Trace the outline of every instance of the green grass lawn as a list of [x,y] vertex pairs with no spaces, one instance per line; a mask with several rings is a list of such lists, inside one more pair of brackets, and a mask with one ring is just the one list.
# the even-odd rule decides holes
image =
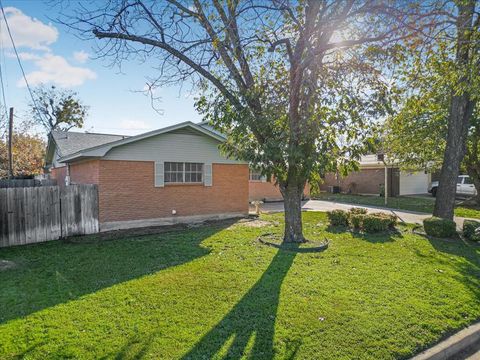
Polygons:
[[[419,212],[432,213],[435,201],[435,198],[431,197],[417,197],[399,196],[397,197],[392,197],[388,199],[388,206],[389,208]],[[338,194],[322,193],[315,197],[315,198],[319,200],[334,201],[344,203],[348,203],[369,206],[376,206],[385,207],[384,198],[378,196],[358,195]],[[479,208],[457,205],[455,209],[455,215],[461,217],[473,218],[480,219],[480,210]]]
[[65,242],[60,241],[0,250],[0,259],[14,261],[16,267],[0,270],[0,358],[59,359],[70,358],[135,359],[139,358],[170,359],[250,358],[255,359],[382,359],[407,358],[450,333],[470,324],[480,317],[480,246],[455,240],[434,240],[411,233],[411,226],[402,226],[398,232],[367,236],[327,226],[325,213],[307,212],[303,214],[307,238],[319,241],[330,238],[330,247],[324,252],[298,252],[282,250],[261,244],[255,239],[262,233],[282,233],[282,214],[266,215],[261,219],[270,222],[263,227],[223,223],[157,234],[107,240],[92,236]]

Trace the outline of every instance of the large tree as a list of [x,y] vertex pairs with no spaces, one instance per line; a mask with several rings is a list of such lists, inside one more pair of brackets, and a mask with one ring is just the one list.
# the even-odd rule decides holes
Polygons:
[[[434,84],[424,78],[426,91],[408,98],[400,111],[386,121],[385,141],[388,145],[387,150],[389,157],[398,161],[401,167],[410,170],[414,170],[435,172],[441,169],[445,151],[447,134],[449,107],[451,92],[448,87],[438,88],[438,81]],[[480,206],[480,113],[477,104],[469,123],[466,141],[466,151],[461,166],[461,170],[466,172],[472,179],[478,194],[475,199]]]
[[456,4],[451,2],[443,5],[449,21],[445,21],[446,26],[437,33],[435,39],[426,46],[410,48],[406,58],[406,70],[401,82],[403,86],[403,99],[398,112],[387,121],[387,140],[390,156],[398,160],[403,167],[413,169],[441,170],[441,175],[434,215],[452,219],[456,187],[456,180],[463,158],[463,167],[472,176],[480,194],[480,176],[477,150],[480,139],[478,129],[480,125],[478,103],[480,73],[479,68],[479,38],[479,17],[475,18],[472,12],[475,8],[473,1],[461,1]]
[[348,0],[344,1],[312,0],[298,1],[278,0],[270,1],[238,0],[186,1],[174,0],[160,1],[112,0],[103,5],[83,3],[77,12],[68,14],[65,23],[87,37],[92,34],[98,41],[98,55],[109,57],[116,64],[126,60],[139,59],[154,67],[156,74],[151,80],[151,86],[159,86],[191,80],[201,93],[196,106],[211,123],[228,136],[223,148],[228,155],[247,160],[265,175],[275,177],[285,202],[285,223],[284,242],[304,242],[301,214],[301,198],[305,184],[319,174],[350,166],[371,144],[370,123],[384,115],[388,90],[382,76],[382,70],[389,67],[384,62],[390,54],[390,45],[413,32],[413,24],[429,25],[417,6],[411,6],[402,1]]
[[455,27],[454,31],[455,41],[454,39],[455,56],[449,78],[451,82],[451,94],[450,98],[446,144],[435,205],[433,215],[444,218],[453,219],[456,188],[456,181],[462,160],[465,155],[468,130],[480,92],[479,80],[480,64],[480,2],[473,0],[459,0],[455,2],[456,7],[450,15],[454,20]]
[[33,97],[34,101],[30,102],[29,106],[32,117],[35,122],[40,125],[48,132],[55,130],[60,130],[67,131],[74,127],[82,128],[88,112],[88,107],[82,103],[75,91],[60,89],[54,86],[41,85],[33,90]]

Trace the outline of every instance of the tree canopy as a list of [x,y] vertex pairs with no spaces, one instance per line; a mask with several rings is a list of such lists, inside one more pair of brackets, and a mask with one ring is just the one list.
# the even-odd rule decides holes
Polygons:
[[[12,142],[13,170],[13,176],[27,176],[41,174],[43,169],[46,144],[40,136],[36,135],[30,134],[24,129],[19,129],[17,128],[13,135]],[[6,178],[8,175],[8,144],[6,140],[0,138],[0,178]]]
[[156,75],[149,80],[152,87],[191,81],[195,89],[200,92],[196,107],[214,126],[229,136],[222,148],[227,154],[248,161],[265,175],[274,175],[285,200],[285,241],[303,241],[300,201],[306,182],[316,179],[322,173],[355,166],[355,161],[372,146],[372,126],[387,113],[389,87],[383,74],[391,62],[396,43],[421,28],[428,29],[432,12],[424,13],[423,8],[398,1],[380,3],[376,1],[324,1],[310,0],[294,2],[277,0],[269,2],[248,0],[240,1],[161,1],[113,0],[101,5],[82,3],[81,8],[69,12],[62,21],[85,37],[98,39],[97,55],[120,65],[123,61],[140,60],[154,68]]
[[66,131],[74,127],[82,128],[88,112],[88,107],[81,102],[77,93],[70,90],[63,90],[53,86],[40,85],[33,90],[33,98],[36,100],[29,103],[31,115],[35,122],[40,125],[48,132],[55,130],[62,130]]

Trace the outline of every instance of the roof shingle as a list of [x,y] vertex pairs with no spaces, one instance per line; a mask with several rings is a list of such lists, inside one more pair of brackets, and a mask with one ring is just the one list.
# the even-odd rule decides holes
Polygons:
[[52,131],[51,134],[56,144],[60,156],[67,156],[85,149],[109,143],[127,138],[129,136],[108,134],[90,133],[85,133],[66,131]]

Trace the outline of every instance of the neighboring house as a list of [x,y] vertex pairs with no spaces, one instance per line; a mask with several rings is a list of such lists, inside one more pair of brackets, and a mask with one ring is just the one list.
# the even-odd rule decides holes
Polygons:
[[99,196],[99,218],[101,230],[164,224],[241,216],[248,214],[249,184],[249,171],[247,163],[227,158],[219,152],[218,145],[226,139],[218,133],[201,124],[186,122],[169,127],[130,137],[97,134],[66,132],[54,132],[50,135],[47,154],[47,168],[53,178],[57,178],[60,184],[97,184]]
[[[362,157],[360,161],[359,171],[350,172],[345,178],[331,173],[326,175],[324,181],[320,186],[321,191],[329,191],[331,186],[339,186],[342,192],[358,194],[374,194],[378,195],[382,192],[385,185],[385,165],[383,161],[383,155],[370,154]],[[389,196],[424,194],[428,192],[429,185],[431,181],[431,174],[422,171],[414,172],[405,171],[399,169],[398,165],[387,165],[387,187]]]

